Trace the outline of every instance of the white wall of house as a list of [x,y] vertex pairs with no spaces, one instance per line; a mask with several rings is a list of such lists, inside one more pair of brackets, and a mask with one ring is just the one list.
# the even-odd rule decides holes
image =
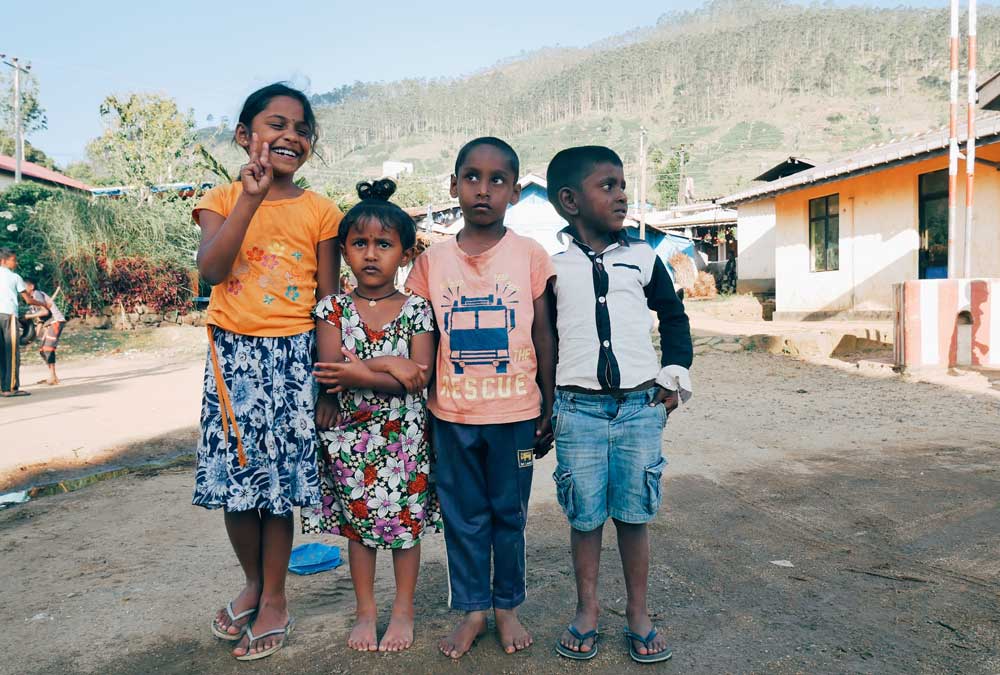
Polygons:
[[[893,308],[892,287],[894,283],[919,278],[919,226],[918,175],[948,167],[947,160],[939,157],[780,195],[775,198],[775,252],[776,310],[781,318],[806,318],[841,312],[888,314]],[[972,275],[979,277],[1000,276],[1000,173],[991,167],[980,164],[977,168]],[[839,194],[839,268],[834,271],[811,271],[808,209],[810,200],[832,194]],[[960,164],[958,224],[964,228],[964,165]],[[1000,156],[1000,146],[994,145],[982,149],[979,154],[992,159]],[[964,255],[961,235],[956,249],[960,261]]]
[[738,269],[738,291],[766,293],[774,292],[775,268],[775,199],[770,198],[743,204],[738,207],[737,229],[738,251],[737,265]]

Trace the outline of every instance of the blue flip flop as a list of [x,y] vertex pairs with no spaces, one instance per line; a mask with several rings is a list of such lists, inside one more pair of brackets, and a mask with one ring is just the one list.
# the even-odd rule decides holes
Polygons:
[[582,634],[572,623],[567,629],[575,639],[579,640],[581,644],[588,639],[594,639],[591,648],[589,652],[574,651],[564,645],[559,641],[556,642],[555,649],[560,656],[575,660],[589,660],[593,658],[597,655],[599,649],[598,642],[600,635],[597,629]]
[[645,638],[625,628],[624,634],[628,647],[630,656],[636,663],[656,663],[668,660],[672,657],[672,651],[668,648],[656,653],[648,654],[641,654],[635,649],[633,641],[641,642],[649,650],[651,644],[657,635],[657,630],[654,627]]
[[342,564],[339,547],[328,545],[317,542],[311,542],[295,547],[290,555],[288,568],[290,572],[300,575],[308,575],[332,569]]

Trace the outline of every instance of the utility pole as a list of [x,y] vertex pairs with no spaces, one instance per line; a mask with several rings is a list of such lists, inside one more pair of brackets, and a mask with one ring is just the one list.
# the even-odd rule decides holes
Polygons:
[[21,116],[20,73],[29,73],[31,65],[24,66],[20,65],[19,59],[15,57],[9,57],[5,54],[0,54],[0,62],[12,68],[14,72],[14,100],[13,104],[14,118],[15,167],[14,183],[21,183],[21,172],[24,150],[23,128]]
[[646,223],[645,219],[646,203],[646,158],[645,145],[646,131],[644,127],[640,127],[639,172],[640,170],[639,183],[639,229],[640,239],[645,240]]
[[957,235],[957,186],[958,160],[957,119],[959,79],[958,69],[959,53],[959,0],[950,0],[950,92],[949,115],[949,171],[948,194],[948,237],[947,274],[948,278],[957,278],[958,264],[956,247]]
[[685,168],[685,147],[682,143],[679,150],[679,173],[678,182],[677,205],[683,205],[687,203],[687,198]]
[[972,275],[972,246],[975,160],[976,142],[975,124],[976,104],[976,84],[977,80],[976,65],[977,29],[976,0],[969,0],[968,19],[968,83],[967,124],[966,165],[967,180],[966,185],[966,204],[964,242],[964,267],[963,276],[969,279]]

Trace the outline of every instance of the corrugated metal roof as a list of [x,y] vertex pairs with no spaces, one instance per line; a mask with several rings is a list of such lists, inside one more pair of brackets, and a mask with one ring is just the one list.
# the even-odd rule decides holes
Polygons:
[[733,209],[721,208],[714,208],[691,214],[679,215],[675,217],[651,220],[647,218],[646,225],[663,230],[696,226],[708,226],[713,225],[736,224],[737,220],[737,211]]
[[[949,134],[947,127],[870,147],[838,159],[769,183],[744,190],[717,200],[720,205],[732,206],[773,196],[782,193],[801,189],[833,180],[839,180],[880,167],[916,160],[925,155],[937,154],[948,150]],[[976,122],[976,133],[977,143],[984,141],[991,143],[1000,141],[1000,114],[979,115]],[[967,138],[967,125],[961,124],[958,131],[958,141],[963,144]]]
[[[85,191],[92,189],[83,182],[34,163],[22,160],[21,167],[22,176]],[[0,171],[15,173],[16,158],[0,154]]]
[[816,163],[808,159],[794,156],[790,156],[785,160],[774,166],[753,179],[755,181],[761,181],[768,182],[815,167]]

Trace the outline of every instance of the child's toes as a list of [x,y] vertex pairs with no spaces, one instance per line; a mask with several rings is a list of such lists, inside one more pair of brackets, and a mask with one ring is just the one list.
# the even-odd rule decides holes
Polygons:
[[243,656],[247,654],[249,650],[248,639],[245,635],[234,649],[233,648],[232,654],[235,656]]

